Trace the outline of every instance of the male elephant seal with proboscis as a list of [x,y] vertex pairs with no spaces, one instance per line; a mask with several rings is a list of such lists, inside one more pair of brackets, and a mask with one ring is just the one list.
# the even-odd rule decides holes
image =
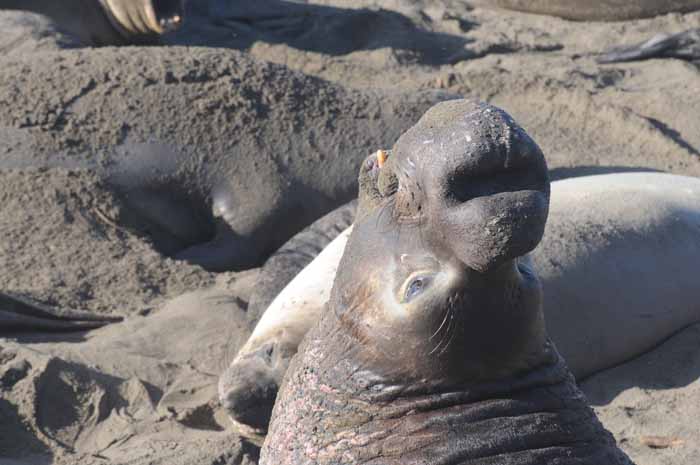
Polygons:
[[399,139],[374,188],[365,196],[339,266],[327,311],[305,338],[281,388],[261,457],[261,464],[469,464],[631,464],[595,416],[545,331],[540,284],[525,255],[537,245],[543,234],[548,209],[549,185],[545,161],[537,145],[500,109],[472,102],[455,101],[437,105]]
[[55,22],[59,28],[73,35],[86,45],[123,45],[155,42],[161,34],[171,31],[180,26],[184,15],[184,0],[16,0],[0,0],[0,9],[21,10],[29,11],[47,16]]
[[[549,217],[543,240],[531,255],[544,289],[544,306],[548,331],[576,378],[580,379],[643,354],[686,326],[700,321],[700,297],[695,270],[700,260],[700,179],[660,173],[618,173],[557,181],[552,184]],[[339,235],[307,266],[313,242],[319,250],[329,241],[320,241],[319,230],[334,231],[327,225],[348,226],[348,206],[330,214],[284,246],[287,263],[276,257],[266,263],[263,273],[266,285],[251,302],[249,313],[259,313],[254,304],[267,308],[247,342],[221,378],[220,389],[222,401],[235,421],[263,432],[266,428],[278,388],[291,359],[304,335],[319,319],[329,296],[336,270],[351,228]],[[304,244],[304,255],[293,253]],[[619,337],[620,327],[627,329],[624,338]],[[278,280],[286,274],[294,279]],[[276,299],[266,296],[278,292]]]

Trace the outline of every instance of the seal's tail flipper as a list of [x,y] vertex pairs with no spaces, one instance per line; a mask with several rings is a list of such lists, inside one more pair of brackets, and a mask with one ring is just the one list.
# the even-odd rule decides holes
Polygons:
[[700,62],[700,28],[695,28],[674,35],[662,34],[656,36],[642,43],[632,46],[616,48],[598,56],[596,60],[599,63],[605,63],[624,62],[642,60],[654,58],[677,58],[696,62]]
[[0,292],[0,336],[23,332],[53,332],[82,331],[97,328],[115,322],[123,321],[121,316],[98,316],[83,312],[72,311],[59,314],[54,312],[47,306],[21,298],[8,295]]

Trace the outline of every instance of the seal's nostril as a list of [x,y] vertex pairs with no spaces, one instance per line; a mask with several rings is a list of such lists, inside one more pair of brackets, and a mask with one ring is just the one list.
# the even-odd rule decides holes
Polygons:
[[389,152],[385,150],[378,150],[376,154],[377,157],[377,161],[379,168],[382,168],[384,164],[388,158],[389,154]]

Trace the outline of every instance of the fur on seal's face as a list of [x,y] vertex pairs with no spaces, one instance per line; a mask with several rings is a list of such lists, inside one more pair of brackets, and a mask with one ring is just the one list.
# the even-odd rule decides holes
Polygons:
[[438,379],[449,384],[500,378],[538,363],[545,341],[539,282],[521,257],[534,248],[541,239],[548,210],[549,186],[546,167],[541,150],[505,112],[487,105],[463,100],[443,102],[430,110],[419,123],[402,136],[380,169],[376,153],[366,161],[360,175],[360,206],[355,225],[338,272],[329,305],[351,338],[362,345],[357,365],[377,375],[376,386]]

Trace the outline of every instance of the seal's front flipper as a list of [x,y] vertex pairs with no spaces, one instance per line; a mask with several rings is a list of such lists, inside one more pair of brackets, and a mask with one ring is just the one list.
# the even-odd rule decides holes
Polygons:
[[604,53],[598,56],[596,60],[599,63],[627,62],[655,58],[677,58],[696,62],[700,61],[700,28],[695,28],[674,35],[662,34],[656,36],[642,43],[633,46],[617,48]]
[[28,300],[0,293],[0,336],[6,336],[21,332],[56,332],[81,331],[98,328],[110,323],[122,321],[123,317],[115,316],[98,316],[83,312],[72,311],[58,314],[48,307]]

